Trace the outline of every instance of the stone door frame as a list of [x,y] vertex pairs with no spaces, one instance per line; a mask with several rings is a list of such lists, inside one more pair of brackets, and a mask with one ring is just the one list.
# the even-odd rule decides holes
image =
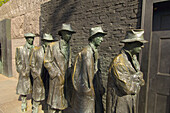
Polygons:
[[1,47],[2,55],[1,53],[2,59],[2,66],[3,64],[2,74],[8,77],[12,77],[12,55],[11,40],[11,20],[9,19],[5,19],[1,21],[0,22],[0,34],[1,32],[0,37]]

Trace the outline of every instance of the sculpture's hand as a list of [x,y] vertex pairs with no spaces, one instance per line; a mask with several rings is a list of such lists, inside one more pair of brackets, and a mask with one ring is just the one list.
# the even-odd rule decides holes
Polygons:
[[139,84],[139,86],[143,86],[145,83],[144,79],[143,78],[143,73],[140,71],[137,72],[137,73],[133,75],[133,82],[135,82]]
[[145,82],[143,78],[143,74],[140,70],[139,72],[138,70],[137,75],[138,76],[140,85],[142,86],[146,83]]
[[132,81],[133,80],[135,82],[139,83],[140,80],[138,74],[137,74],[133,75]]
[[140,84],[142,87],[145,83],[144,79],[143,78],[143,74],[140,70],[139,73]]
[[143,73],[140,71],[139,70],[136,74],[140,77],[143,77]]
[[26,71],[23,71],[21,72],[22,76],[26,76]]

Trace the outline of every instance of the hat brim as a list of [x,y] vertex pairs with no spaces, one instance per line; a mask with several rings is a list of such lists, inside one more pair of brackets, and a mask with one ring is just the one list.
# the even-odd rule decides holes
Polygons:
[[40,40],[51,41],[56,41],[54,39],[48,40],[50,39],[42,39]]
[[124,43],[136,42],[147,43],[149,41],[138,39],[125,39],[119,42]]
[[35,36],[25,36],[25,38],[35,38]]
[[90,39],[96,35],[99,34],[105,35],[104,36],[108,34],[105,32],[98,32],[94,34],[89,37],[89,39]]
[[36,35],[31,33],[28,33],[24,34],[24,37],[36,37]]
[[58,31],[58,35],[62,36],[61,35],[61,32],[63,31],[67,31],[72,33],[73,34],[77,32],[69,30],[63,30],[64,29]]

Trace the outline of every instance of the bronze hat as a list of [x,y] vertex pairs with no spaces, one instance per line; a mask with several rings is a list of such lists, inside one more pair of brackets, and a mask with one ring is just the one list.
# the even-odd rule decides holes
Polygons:
[[32,33],[28,33],[24,34],[24,36],[25,38],[30,37],[34,37],[36,36]]
[[52,35],[45,33],[44,32],[42,40],[53,41],[54,40],[52,36]]
[[68,31],[72,33],[77,33],[72,29],[70,24],[64,24],[66,23],[62,24],[62,29],[59,30],[58,33],[61,37],[61,31]]
[[142,43],[146,43],[149,41],[144,40],[143,33],[144,35],[144,30],[142,29],[134,29],[127,31],[124,41],[123,39],[121,42],[122,43],[136,42],[137,41]]
[[99,27],[94,27],[90,29],[90,35],[89,39],[93,37],[93,36],[97,34],[101,34],[106,35],[106,32],[103,31],[101,26],[97,26]]

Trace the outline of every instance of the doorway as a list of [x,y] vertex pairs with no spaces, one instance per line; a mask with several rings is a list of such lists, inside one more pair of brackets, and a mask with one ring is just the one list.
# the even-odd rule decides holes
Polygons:
[[143,16],[143,27],[145,31],[145,37],[149,42],[148,46],[147,44],[142,54],[142,60],[141,65],[144,72],[145,79],[146,83],[145,87],[141,90],[139,102],[139,113],[170,113],[170,1],[156,0],[145,0],[145,4],[142,6],[145,8]]

